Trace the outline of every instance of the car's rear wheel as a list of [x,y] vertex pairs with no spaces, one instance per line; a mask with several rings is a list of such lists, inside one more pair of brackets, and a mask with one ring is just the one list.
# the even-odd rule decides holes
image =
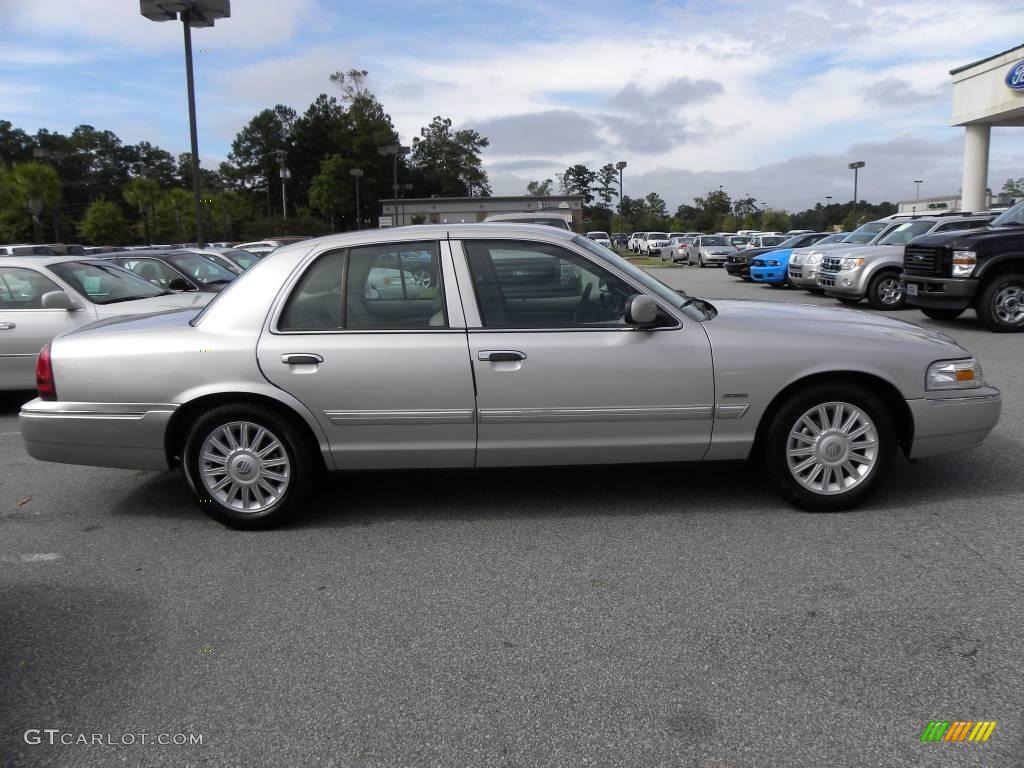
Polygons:
[[704,268],[705,264],[703,258],[703,256],[700,252],[698,255],[698,267],[700,268]]
[[307,440],[290,422],[271,410],[257,405],[231,406],[215,407],[197,420],[188,434],[182,460],[190,485],[200,506],[209,516],[230,527],[249,530],[268,528],[282,523],[297,509],[310,487],[318,465],[317,459]]
[[1024,275],[1012,273],[999,276],[991,280],[982,290],[976,307],[979,320],[988,330],[996,332],[1024,332]]
[[884,402],[870,391],[857,386],[820,384],[795,394],[775,414],[766,433],[763,449],[768,473],[782,496],[798,507],[810,511],[839,511],[856,506],[877,490],[892,467],[897,446],[896,432],[891,414]]
[[898,272],[892,271],[883,271],[873,277],[869,285],[866,297],[872,308],[882,310],[895,310],[903,308],[905,303],[904,289]]
[[924,315],[932,319],[941,320],[953,320],[959,317],[965,310],[963,309],[935,308],[919,307]]

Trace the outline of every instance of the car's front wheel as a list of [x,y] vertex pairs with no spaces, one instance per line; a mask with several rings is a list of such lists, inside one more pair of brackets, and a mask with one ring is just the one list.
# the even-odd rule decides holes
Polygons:
[[316,457],[304,436],[290,423],[272,410],[257,405],[229,406],[215,407],[197,420],[188,434],[183,455],[183,463],[190,486],[201,508],[213,518],[228,526],[241,529],[262,529],[281,524],[297,509],[311,486],[318,464]]
[[878,488],[893,464],[897,446],[896,432],[891,414],[884,402],[870,391],[857,386],[820,384],[793,395],[774,415],[766,433],[763,449],[768,473],[782,496],[798,507],[810,511],[839,511],[859,505]]
[[905,304],[904,290],[898,273],[894,271],[883,271],[875,276],[871,281],[868,288],[866,297],[872,308],[880,310],[893,310],[902,309]]
[[982,289],[976,308],[979,320],[988,330],[996,332],[1024,332],[1024,274],[1010,274],[1000,275],[992,280]]

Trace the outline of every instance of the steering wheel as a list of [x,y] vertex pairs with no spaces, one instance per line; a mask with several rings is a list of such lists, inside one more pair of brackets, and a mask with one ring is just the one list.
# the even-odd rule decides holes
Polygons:
[[588,282],[585,287],[580,300],[574,313],[572,319],[572,325],[582,325],[585,307],[587,307],[588,303],[593,287],[593,283]]

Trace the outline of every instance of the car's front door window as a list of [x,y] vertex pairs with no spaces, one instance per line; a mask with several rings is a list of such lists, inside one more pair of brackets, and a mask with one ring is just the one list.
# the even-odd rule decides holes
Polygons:
[[0,268],[0,309],[41,309],[43,293],[62,290],[58,285],[43,275],[31,269],[14,267]]
[[464,245],[484,327],[498,329],[614,327],[626,325],[625,308],[629,298],[638,293],[636,289],[607,270],[570,251],[550,244],[514,241],[466,240]]

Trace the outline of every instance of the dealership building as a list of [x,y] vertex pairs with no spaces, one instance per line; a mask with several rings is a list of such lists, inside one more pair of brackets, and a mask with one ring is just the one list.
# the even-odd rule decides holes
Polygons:
[[379,223],[381,227],[401,226],[414,223],[447,224],[481,222],[489,215],[516,213],[553,213],[562,216],[573,230],[579,232],[583,231],[583,195],[538,197],[532,196],[510,197],[437,197],[381,200],[382,212]]
[[988,175],[990,136],[993,128],[1024,126],[1024,44],[1017,47],[951,71],[953,86],[953,126],[964,126],[965,134],[961,209],[969,211],[986,209],[990,201],[987,181]]

